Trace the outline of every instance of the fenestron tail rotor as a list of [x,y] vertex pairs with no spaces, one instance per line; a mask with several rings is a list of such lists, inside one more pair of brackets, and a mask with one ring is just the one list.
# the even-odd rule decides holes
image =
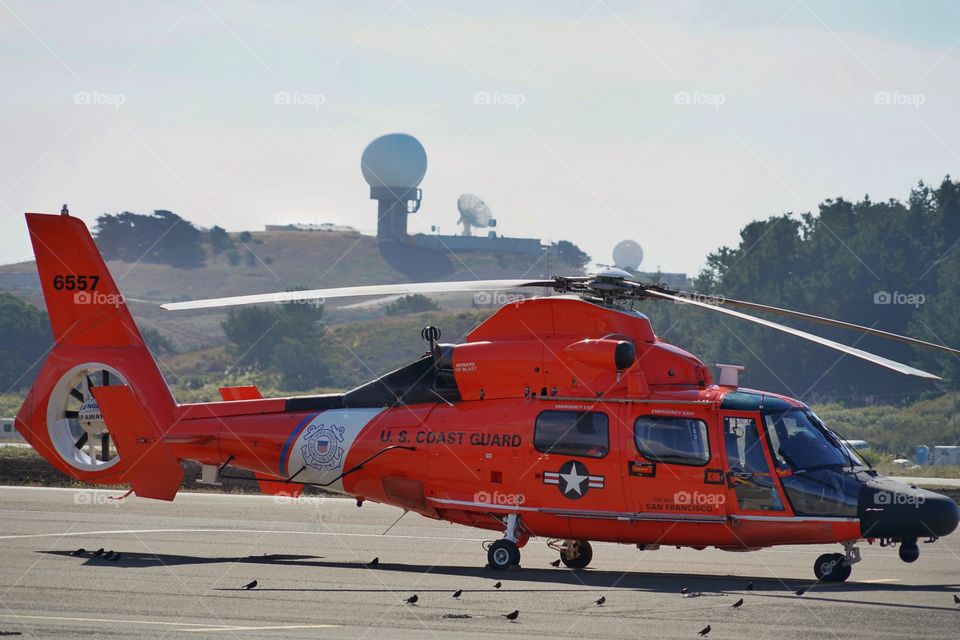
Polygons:
[[120,458],[112,441],[109,430],[91,390],[103,386],[125,385],[127,381],[116,371],[99,363],[89,363],[75,367],[62,376],[51,392],[47,408],[47,423],[51,441],[60,456],[69,464],[78,469],[86,471],[101,471],[113,466]]

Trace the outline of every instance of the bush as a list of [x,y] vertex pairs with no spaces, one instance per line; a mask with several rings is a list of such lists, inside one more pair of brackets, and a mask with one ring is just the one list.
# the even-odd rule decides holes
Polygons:
[[214,226],[209,230],[208,237],[212,250],[216,255],[233,247],[234,244],[232,239],[224,229],[218,226]]
[[152,353],[162,355],[171,355],[176,354],[176,347],[170,339],[155,329],[148,327],[141,327],[140,332],[147,346]]
[[49,321],[46,313],[8,293],[0,293],[0,385],[3,389],[22,388],[31,384],[42,363],[44,353],[51,347],[53,341]]
[[412,294],[400,298],[395,301],[388,304],[384,308],[387,315],[392,316],[404,315],[405,314],[439,310],[441,308],[435,302],[425,295],[419,294]]

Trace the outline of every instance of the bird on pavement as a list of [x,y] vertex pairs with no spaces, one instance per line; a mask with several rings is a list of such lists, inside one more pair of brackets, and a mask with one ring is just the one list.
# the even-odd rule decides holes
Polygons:
[[242,586],[241,588],[245,590],[250,590],[254,588],[258,585],[258,581],[256,579]]
[[370,567],[374,567],[378,565],[379,561],[379,557],[376,557],[370,561],[367,566]]
[[519,614],[519,610],[516,610],[512,612],[507,614],[504,614],[501,616],[511,621],[515,621],[518,618]]
[[102,559],[106,560],[110,560],[112,557],[114,553],[112,550],[110,550],[103,554]]
[[710,633],[711,629],[711,625],[708,624],[707,626],[698,633],[698,635],[704,637],[708,635]]
[[104,553],[104,548],[100,548],[92,554],[92,557],[98,557]]
[[741,598],[731,606],[731,608],[737,609],[741,606],[742,606],[744,602],[744,598]]
[[605,596],[600,596],[602,597],[595,601],[595,605],[598,606],[602,606],[605,604],[606,600]]
[[452,595],[453,598],[459,598],[462,594],[462,589],[457,589]]
[[83,548],[80,548],[70,553],[72,554],[69,555],[73,556],[77,556],[81,555],[87,551]]
[[806,592],[806,588],[799,588],[795,593],[796,596],[802,596]]
[[493,588],[498,589],[500,589],[502,586],[502,582],[498,581],[493,586]]
[[553,561],[549,564],[554,567],[559,567],[560,563],[561,563],[561,559],[557,559]]
[[404,601],[408,604],[413,605],[417,603],[419,598],[417,594],[415,594],[405,599],[407,600]]
[[681,595],[687,595],[689,592],[688,588],[684,587],[680,590]]
[[960,597],[958,597],[955,593],[953,596],[954,603],[958,605],[960,605]]
[[751,580],[746,586],[746,590],[748,591],[752,591],[754,587],[754,584]]

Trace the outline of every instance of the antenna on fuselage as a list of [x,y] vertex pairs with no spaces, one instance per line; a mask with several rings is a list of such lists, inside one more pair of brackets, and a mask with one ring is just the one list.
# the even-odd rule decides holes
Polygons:
[[440,329],[436,326],[428,325],[422,329],[421,334],[422,339],[429,342],[430,348],[429,353],[436,357],[437,350],[436,349],[436,345],[441,335]]

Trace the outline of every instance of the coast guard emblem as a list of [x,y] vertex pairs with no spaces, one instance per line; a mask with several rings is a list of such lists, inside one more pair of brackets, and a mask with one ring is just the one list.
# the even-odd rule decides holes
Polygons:
[[301,450],[305,464],[315,469],[334,469],[341,465],[344,451],[341,445],[343,438],[344,428],[333,424],[326,426],[322,423],[309,426],[304,435],[304,443]]

